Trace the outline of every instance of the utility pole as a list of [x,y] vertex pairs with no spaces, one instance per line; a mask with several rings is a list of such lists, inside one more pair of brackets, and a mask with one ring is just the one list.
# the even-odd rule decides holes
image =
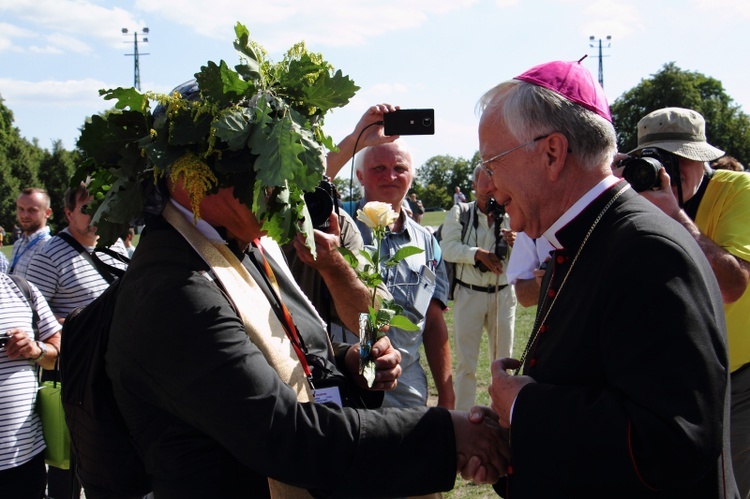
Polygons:
[[[603,89],[604,86],[603,81],[603,55],[602,53],[603,45],[601,37],[598,41],[598,61],[599,65],[598,70],[598,80]],[[590,47],[596,47],[596,38],[592,34],[589,38],[589,43]],[[607,43],[605,48],[609,48],[611,45],[611,35],[606,35],[606,41]]]
[[[140,91],[140,78],[139,55],[150,55],[147,53],[139,54],[138,45],[138,38],[141,33],[142,35],[141,43],[147,43],[149,39],[145,36],[149,33],[149,27],[143,27],[140,33],[136,30],[133,33],[133,53],[129,54],[125,54],[125,56],[134,56],[134,82],[133,84],[136,89]],[[122,28],[122,34],[126,37],[130,31],[126,28]]]

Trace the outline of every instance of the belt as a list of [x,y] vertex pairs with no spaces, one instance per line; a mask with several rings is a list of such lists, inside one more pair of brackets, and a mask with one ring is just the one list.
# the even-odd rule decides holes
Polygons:
[[459,285],[475,291],[490,293],[495,293],[507,287],[507,285],[489,286],[481,286],[469,284],[457,279],[456,281]]

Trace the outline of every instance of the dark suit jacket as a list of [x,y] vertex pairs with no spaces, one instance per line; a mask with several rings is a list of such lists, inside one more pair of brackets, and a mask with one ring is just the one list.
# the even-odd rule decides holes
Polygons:
[[530,352],[523,371],[538,382],[523,387],[516,400],[511,424],[512,465],[510,477],[496,485],[496,490],[507,498],[712,498],[735,497],[728,451],[728,409],[726,336],[721,295],[709,263],[686,230],[630,189],[612,204],[585,244],[569,274],[569,270],[586,234],[603,207],[625,183],[621,182],[603,194],[556,235],[565,249],[555,253],[543,284],[537,321],[542,319],[551,302],[555,301]]
[[[456,472],[454,431],[449,413],[443,409],[363,410],[297,402],[294,392],[282,382],[246,334],[241,323],[221,289],[204,275],[208,268],[185,240],[162,219],[150,221],[121,285],[107,356],[107,372],[112,378],[116,399],[152,477],[156,497],[204,498],[261,497],[268,495],[266,476],[311,490],[315,495],[345,497],[419,494],[452,488]],[[304,302],[290,290],[284,297],[310,353],[321,359],[317,368],[341,375],[327,347],[325,332],[317,317],[305,317]],[[261,280],[249,255],[238,254],[257,281]],[[275,272],[283,290],[289,291],[282,271]],[[377,470],[387,462],[387,471],[379,476]]]

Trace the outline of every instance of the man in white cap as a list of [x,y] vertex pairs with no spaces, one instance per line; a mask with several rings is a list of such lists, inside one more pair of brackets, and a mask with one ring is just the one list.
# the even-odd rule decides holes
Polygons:
[[665,168],[660,171],[660,189],[643,191],[644,196],[685,227],[697,242],[711,265],[721,290],[726,317],[731,378],[731,410],[730,425],[732,460],[738,487],[743,499],[750,498],[750,293],[748,287],[750,271],[750,176],[744,173],[725,170],[712,170],[708,163],[725,155],[723,151],[709,144],[706,139],[704,118],[694,110],[672,107],[653,111],[638,122],[638,148],[630,153],[638,155],[646,148],[656,149],[660,158],[677,166],[671,169],[675,178],[670,179]]
[[626,181],[613,176],[610,166],[616,149],[615,133],[604,91],[581,63],[556,61],[538,66],[488,91],[482,98],[479,138],[482,163],[494,180],[496,201],[504,205],[513,229],[534,238],[545,236],[554,247],[543,282],[536,322],[526,348],[519,360],[505,358],[492,362],[491,400],[502,425],[511,431],[508,476],[495,485],[496,492],[511,498],[737,498],[729,457],[726,333],[719,287],[699,246],[679,225],[636,193]]

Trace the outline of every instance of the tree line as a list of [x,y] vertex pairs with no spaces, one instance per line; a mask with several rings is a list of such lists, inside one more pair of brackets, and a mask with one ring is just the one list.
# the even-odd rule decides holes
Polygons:
[[[637,122],[651,111],[665,107],[682,107],[696,110],[706,118],[706,132],[709,143],[723,150],[747,166],[750,159],[750,118],[725,91],[720,81],[700,73],[682,70],[672,61],[610,103],[620,151],[628,152],[637,146]],[[43,187],[49,192],[53,203],[52,230],[64,227],[63,195],[76,166],[84,159],[78,150],[68,151],[63,149],[61,141],[54,142],[51,150],[41,148],[36,139],[29,141],[21,137],[19,130],[13,126],[13,116],[0,95],[0,224],[9,232],[15,222],[15,204],[18,194],[23,188],[32,186]],[[472,192],[472,174],[481,159],[476,151],[470,159],[445,155],[433,156],[417,169],[412,190],[422,201],[425,207],[450,209],[455,186],[459,186],[464,193]],[[334,180],[344,200],[360,198],[358,185],[349,190],[349,179],[338,179]]]

